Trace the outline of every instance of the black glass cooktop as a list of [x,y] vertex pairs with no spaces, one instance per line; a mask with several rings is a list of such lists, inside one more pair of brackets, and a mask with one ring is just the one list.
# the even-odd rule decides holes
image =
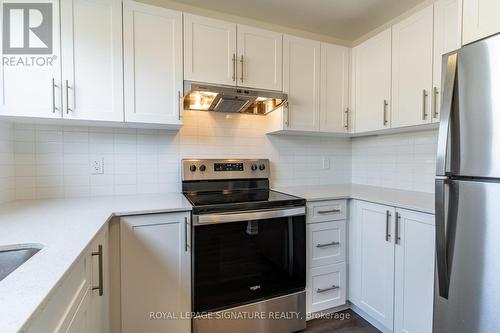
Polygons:
[[239,190],[237,191],[218,191],[191,193],[185,193],[186,197],[193,206],[193,213],[197,214],[245,210],[266,209],[279,207],[296,206],[305,205],[305,199],[270,190]]

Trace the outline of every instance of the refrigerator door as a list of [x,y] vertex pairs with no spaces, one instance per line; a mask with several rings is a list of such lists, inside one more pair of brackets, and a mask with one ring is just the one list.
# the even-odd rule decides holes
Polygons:
[[[447,107],[451,111],[442,113],[442,119],[445,123],[449,120],[449,140],[444,140],[445,132],[440,131],[440,135],[443,139],[438,149],[443,157],[442,152],[447,146],[449,156],[447,173],[456,176],[464,176],[494,178],[500,178],[500,34],[489,38],[464,47],[458,51],[457,61],[456,80],[452,81],[450,77],[454,72],[445,73],[443,88],[446,90],[451,84],[453,88],[452,100],[443,95],[443,106],[445,111]],[[442,173],[438,168],[438,176]]]
[[498,198],[500,198],[500,183],[446,180],[436,180],[436,245],[437,249],[435,297],[434,304],[434,333],[479,333],[500,332],[500,206]]

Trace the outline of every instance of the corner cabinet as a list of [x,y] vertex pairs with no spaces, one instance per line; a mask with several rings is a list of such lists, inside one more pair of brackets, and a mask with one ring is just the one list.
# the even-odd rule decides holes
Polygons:
[[182,53],[182,13],[180,12],[131,1],[125,0],[123,9],[124,21],[124,71],[125,93],[125,121],[131,123],[151,123],[163,125],[182,125],[182,96],[183,92]]
[[367,319],[377,326],[395,332],[431,333],[433,312],[434,264],[434,215],[401,209],[357,200],[351,203],[352,212],[349,224],[349,298],[356,308],[368,315]]
[[500,1],[496,0],[463,0],[463,44],[468,44],[478,40],[500,32],[500,20],[498,19],[500,15]]
[[391,127],[402,127],[423,124],[431,122],[433,116],[430,109],[431,104],[433,59],[433,6],[429,6],[397,24],[392,27],[392,94]]
[[44,305],[30,322],[23,327],[22,332],[34,332],[99,333],[109,333],[109,289],[108,224],[106,224],[79,258],[75,262],[53,291]]
[[355,132],[367,132],[389,128],[391,121],[391,107],[390,103],[391,97],[391,30],[389,29],[384,31],[355,47],[352,51],[353,70],[352,74],[353,78],[353,109],[355,114],[354,123]]
[[285,129],[291,130],[308,131],[319,131],[320,125],[320,84],[321,80],[320,75],[320,55],[321,51],[320,42],[292,36],[285,35],[283,39],[283,91],[288,94],[287,107],[284,108],[283,120]]
[[[123,333],[142,332],[146,333],[167,332],[189,333],[191,329],[191,321],[185,314],[191,312],[191,233],[190,212],[181,212],[138,216],[123,217],[120,221],[121,279],[121,329]],[[152,319],[150,315],[159,311],[169,314],[169,317]]]

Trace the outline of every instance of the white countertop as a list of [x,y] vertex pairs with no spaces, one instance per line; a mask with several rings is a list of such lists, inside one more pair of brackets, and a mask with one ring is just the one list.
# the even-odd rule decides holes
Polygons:
[[316,201],[340,199],[356,199],[368,201],[385,205],[418,211],[427,213],[434,214],[434,194],[393,189],[370,186],[352,184],[341,184],[339,185],[296,186],[286,187],[275,187],[274,190],[303,198],[309,201]]
[[121,196],[90,198],[18,201],[0,205],[0,250],[18,244],[41,244],[44,248],[0,282],[0,332],[17,332],[38,308],[101,228],[113,216],[157,213],[192,210],[189,202],[180,194],[146,195]]

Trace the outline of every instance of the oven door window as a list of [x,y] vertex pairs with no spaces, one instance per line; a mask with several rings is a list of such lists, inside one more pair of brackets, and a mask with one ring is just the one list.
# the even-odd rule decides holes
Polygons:
[[194,312],[218,310],[256,301],[304,289],[306,276],[305,269],[306,254],[305,243],[305,216],[298,216],[260,220],[196,226],[194,232],[194,257],[193,261],[194,275]]

